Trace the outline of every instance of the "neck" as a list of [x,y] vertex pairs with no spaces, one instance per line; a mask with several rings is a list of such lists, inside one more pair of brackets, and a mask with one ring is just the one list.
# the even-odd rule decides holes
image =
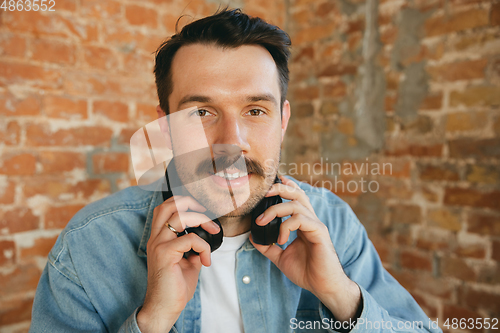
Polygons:
[[223,228],[224,237],[232,237],[240,235],[250,230],[251,218],[250,214],[244,216],[226,217],[220,217],[218,218]]

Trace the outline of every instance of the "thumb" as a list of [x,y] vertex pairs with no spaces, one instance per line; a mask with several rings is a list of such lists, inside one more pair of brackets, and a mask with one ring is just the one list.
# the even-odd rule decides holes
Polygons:
[[262,245],[254,243],[252,236],[251,234],[249,238],[255,248],[272,262],[279,268],[279,262],[282,254],[284,250],[282,248],[275,244],[269,245]]

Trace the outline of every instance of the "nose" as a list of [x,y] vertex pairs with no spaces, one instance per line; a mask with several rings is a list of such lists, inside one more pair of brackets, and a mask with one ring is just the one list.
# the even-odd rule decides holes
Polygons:
[[239,121],[237,117],[231,116],[224,116],[219,122],[214,134],[215,134],[214,140],[212,144],[214,155],[230,155],[232,156],[248,153],[250,149],[250,146],[247,139],[248,130]]

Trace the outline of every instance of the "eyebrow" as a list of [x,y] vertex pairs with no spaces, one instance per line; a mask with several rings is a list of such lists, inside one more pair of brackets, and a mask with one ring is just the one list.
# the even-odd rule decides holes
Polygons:
[[[211,103],[212,101],[211,97],[200,95],[188,95],[186,96],[185,96],[179,101],[177,109],[179,110],[183,104],[189,103],[192,102],[207,103]],[[273,103],[277,108],[278,104],[278,103],[274,96],[271,94],[263,93],[265,94],[261,94],[252,96],[248,96],[246,99],[247,102],[251,102],[266,101]]]

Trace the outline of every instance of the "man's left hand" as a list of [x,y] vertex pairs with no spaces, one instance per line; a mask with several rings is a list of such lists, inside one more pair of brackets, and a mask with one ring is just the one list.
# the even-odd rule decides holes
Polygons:
[[256,249],[269,259],[296,285],[311,292],[330,310],[337,320],[342,321],[348,320],[355,316],[361,297],[360,290],[356,283],[349,279],[343,270],[330,237],[327,227],[317,217],[307,195],[296,183],[284,177],[280,177],[283,183],[274,184],[266,196],[273,196],[278,195],[283,198],[291,201],[275,205],[269,208],[257,219],[256,224],[264,226],[276,217],[292,216],[281,223],[278,244],[286,244],[291,231],[297,230],[297,238],[284,249],[274,244],[267,246],[259,245],[252,242]]

